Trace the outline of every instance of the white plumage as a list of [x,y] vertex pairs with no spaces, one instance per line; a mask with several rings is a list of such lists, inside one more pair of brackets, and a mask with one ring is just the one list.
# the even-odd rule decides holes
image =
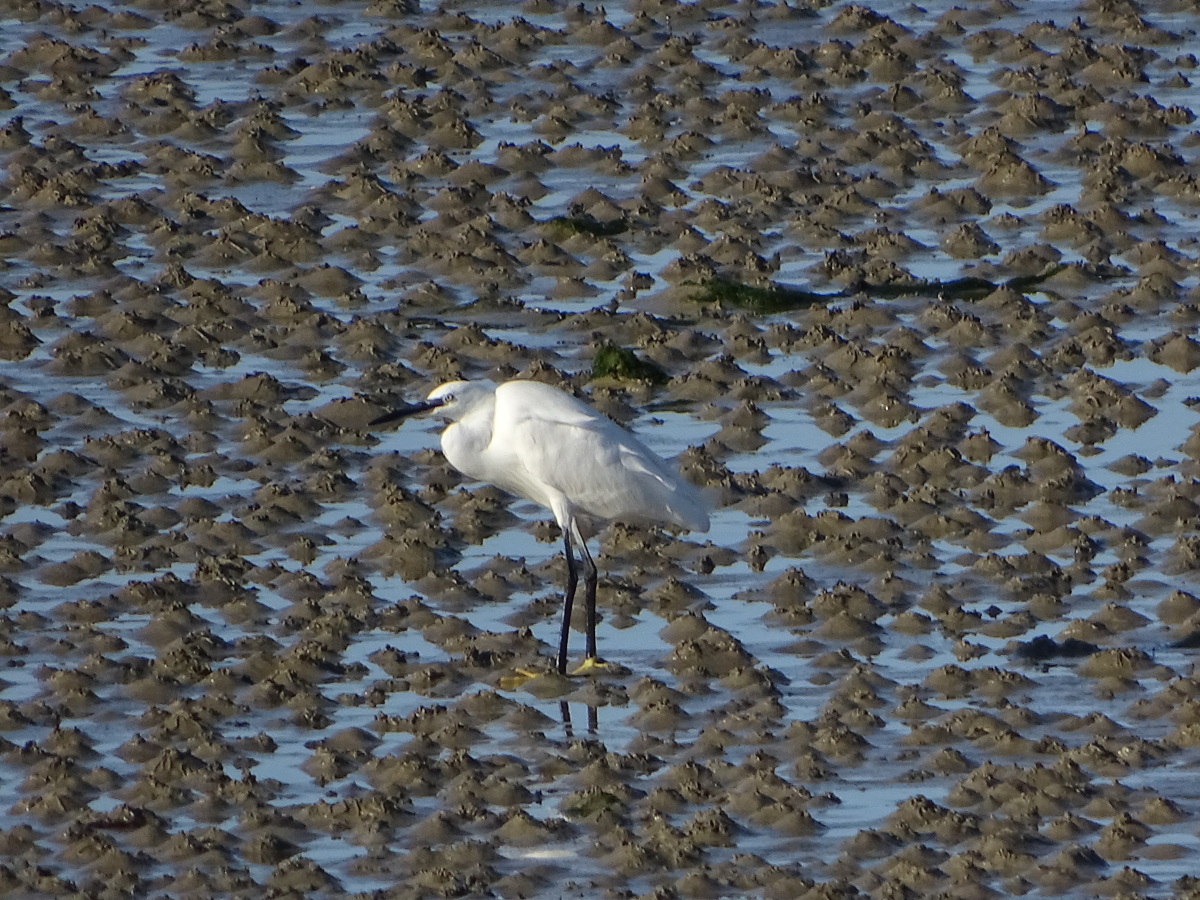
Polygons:
[[533,381],[519,380],[496,385],[487,382],[455,381],[437,386],[423,403],[380,417],[378,423],[433,409],[450,422],[440,437],[445,458],[463,474],[550,508],[563,533],[568,576],[558,660],[559,671],[565,670],[571,608],[578,579],[573,551],[577,548],[586,570],[587,657],[596,657],[595,620],[596,569],[585,543],[608,521],[671,526],[705,532],[710,524],[706,507],[698,491],[633,435],[576,398],[552,386]]

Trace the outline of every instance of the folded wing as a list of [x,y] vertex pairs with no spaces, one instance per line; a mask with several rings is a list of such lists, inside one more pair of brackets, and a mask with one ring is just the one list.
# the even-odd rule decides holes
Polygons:
[[[525,469],[526,489],[519,492],[554,509],[563,497],[575,512],[596,519],[613,519],[636,523],[674,525],[703,532],[708,526],[708,514],[699,492],[637,438],[575,398],[549,386],[534,382],[509,382],[497,390],[495,421],[507,423],[493,435],[494,452],[508,454]],[[538,488],[556,493],[560,496],[536,496]]]

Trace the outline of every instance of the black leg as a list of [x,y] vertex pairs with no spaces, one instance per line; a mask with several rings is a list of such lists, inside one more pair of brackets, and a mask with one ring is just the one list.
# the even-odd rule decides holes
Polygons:
[[597,657],[597,642],[596,638],[597,612],[596,599],[598,575],[597,569],[586,545],[586,541],[580,541],[580,556],[585,568],[585,600],[586,622],[586,658],[590,660]]
[[[567,563],[568,575],[563,607],[562,623],[557,665],[560,674],[565,674],[572,609],[578,578],[571,541],[571,529],[569,525],[563,529],[565,558]],[[586,546],[584,552],[586,556]]]

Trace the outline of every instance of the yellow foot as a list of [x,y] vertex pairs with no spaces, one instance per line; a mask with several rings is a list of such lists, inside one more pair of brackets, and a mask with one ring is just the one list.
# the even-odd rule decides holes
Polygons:
[[587,657],[579,667],[570,673],[575,676],[587,674],[598,671],[611,671],[614,667],[599,657]]
[[512,674],[500,677],[499,682],[502,689],[507,690],[517,690],[529,681],[540,676],[545,673],[521,667],[517,667]]

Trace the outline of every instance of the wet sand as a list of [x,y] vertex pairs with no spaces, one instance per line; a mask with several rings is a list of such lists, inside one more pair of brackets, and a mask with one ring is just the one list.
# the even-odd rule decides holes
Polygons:
[[[0,36],[0,656],[0,891],[16,896],[593,897],[1196,896],[1200,846],[1196,648],[1200,643],[1200,378],[1195,14],[1182,3],[924,4],[556,3],[156,3],[76,7],[38,1],[10,9]],[[673,535],[614,525],[599,538],[602,674],[563,679],[552,666],[564,565],[544,511],[463,479],[439,456],[433,422],[376,435],[366,424],[391,404],[455,377],[537,378],[577,392],[677,463],[715,502],[708,535]]]

